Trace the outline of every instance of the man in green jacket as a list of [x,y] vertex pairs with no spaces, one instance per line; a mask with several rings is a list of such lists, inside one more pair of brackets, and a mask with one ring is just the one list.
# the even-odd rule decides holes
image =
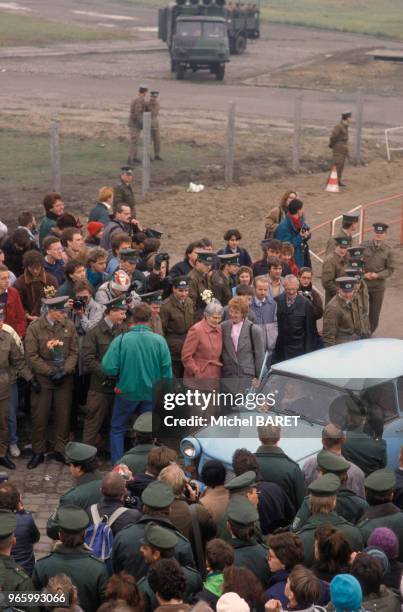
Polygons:
[[363,539],[360,530],[341,517],[335,512],[337,491],[340,487],[340,479],[334,474],[329,473],[319,478],[309,485],[308,490],[310,494],[309,499],[309,503],[311,515],[305,523],[297,532],[303,542],[305,565],[309,567],[314,563],[315,530],[319,527],[325,525],[329,525],[333,526],[344,534],[349,542],[353,551],[360,551],[363,547]]
[[172,369],[170,352],[166,340],[161,336],[152,332],[150,328],[151,314],[151,308],[146,304],[142,303],[135,306],[133,310],[133,318],[134,324],[128,333],[113,340],[102,360],[104,375],[118,377],[115,389],[116,396],[114,404],[111,422],[111,458],[113,465],[122,457],[124,449],[124,437],[131,417],[153,409],[153,386],[159,381],[172,378]]
[[152,412],[145,412],[137,418],[133,426],[133,430],[135,434],[135,444],[119,461],[119,463],[127,465],[133,475],[139,474],[143,474],[146,470],[149,451],[157,445],[154,444],[155,438],[152,429]]

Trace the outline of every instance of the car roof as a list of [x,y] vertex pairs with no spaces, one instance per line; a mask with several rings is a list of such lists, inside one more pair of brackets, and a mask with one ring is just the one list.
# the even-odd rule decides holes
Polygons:
[[373,338],[341,344],[323,349],[273,365],[270,373],[286,374],[313,380],[319,380],[336,387],[354,390],[360,390],[374,386],[385,380],[393,379],[403,375],[403,340],[386,338]]

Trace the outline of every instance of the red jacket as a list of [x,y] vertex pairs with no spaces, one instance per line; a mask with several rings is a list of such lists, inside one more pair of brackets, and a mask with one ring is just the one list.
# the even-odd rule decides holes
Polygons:
[[10,325],[16,331],[20,337],[24,337],[26,330],[26,322],[25,311],[22,305],[18,291],[12,287],[9,287],[7,291],[7,301],[5,305],[5,323]]

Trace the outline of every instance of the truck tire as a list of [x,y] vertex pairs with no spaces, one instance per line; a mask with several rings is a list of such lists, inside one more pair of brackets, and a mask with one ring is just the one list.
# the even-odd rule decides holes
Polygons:
[[218,65],[215,72],[217,81],[222,81],[224,80],[225,72],[225,64],[221,65]]
[[177,62],[175,71],[176,75],[176,80],[184,80],[185,68],[178,63]]
[[234,52],[232,52],[236,55],[239,55],[243,53],[246,49],[247,45],[247,41],[246,37],[242,34],[239,34],[236,38],[234,42]]

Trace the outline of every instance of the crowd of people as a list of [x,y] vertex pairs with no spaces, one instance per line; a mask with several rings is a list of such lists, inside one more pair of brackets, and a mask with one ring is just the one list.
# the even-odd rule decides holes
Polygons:
[[[314,287],[309,247],[311,232],[298,192],[289,190],[265,218],[260,258],[254,262],[237,228],[225,229],[222,248],[215,248],[208,236],[188,244],[183,260],[172,265],[160,230],[143,226],[136,214],[132,183],[133,166],[123,166],[117,187],[103,187],[85,225],[65,210],[61,193],[48,193],[43,200],[45,215],[38,226],[34,215],[26,210],[18,215],[18,228],[9,235],[2,225],[0,276],[0,465],[12,471],[25,443],[33,445],[27,468],[33,470],[49,459],[68,465],[75,486],[64,494],[48,522],[47,533],[57,544],[48,556],[35,561],[33,546],[40,537],[31,514],[25,510],[17,487],[6,476],[0,484],[0,574],[2,591],[68,594],[70,610],[212,610],[242,612],[246,610],[399,610],[403,552],[403,471],[388,472],[385,443],[374,433],[352,454],[343,431],[330,423],[323,431],[323,450],[301,469],[281,448],[281,430],[277,427],[259,428],[260,446],[254,454],[241,448],[234,453],[231,472],[217,460],[207,461],[193,480],[183,470],[176,451],[161,443],[151,417],[154,406],[153,385],[160,380],[180,379],[187,388],[229,386],[233,392],[257,387],[271,364],[337,344],[370,337],[378,326],[387,278],[394,272],[393,249],[386,243],[387,223],[374,223],[371,238],[357,247],[352,244],[359,220],[356,214],[344,213],[340,231],[328,241],[321,277],[323,288]],[[115,466],[103,476],[97,469],[101,456]],[[23,441],[19,414],[25,410]],[[15,606],[24,610],[24,599]]]

